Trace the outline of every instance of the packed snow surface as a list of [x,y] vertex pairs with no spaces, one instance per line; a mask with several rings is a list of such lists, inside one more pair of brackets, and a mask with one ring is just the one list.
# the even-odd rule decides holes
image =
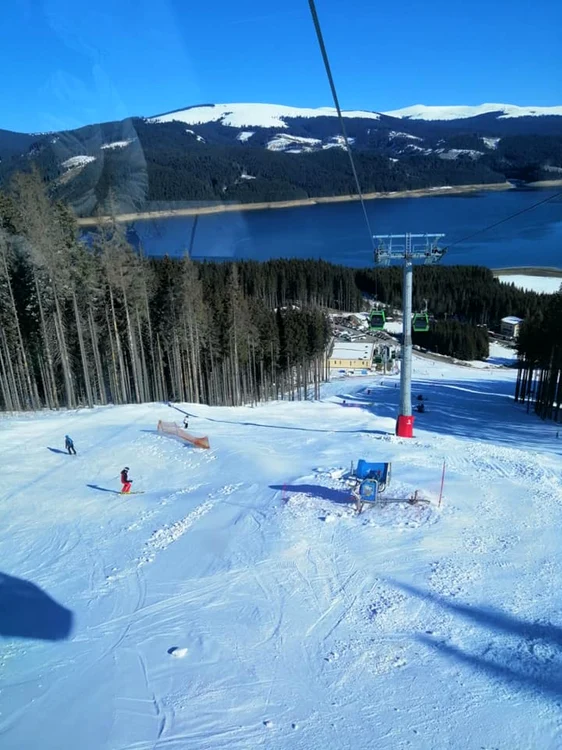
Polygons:
[[500,112],[499,119],[504,119],[522,117],[552,115],[562,115],[562,106],[542,107],[524,107],[508,104],[490,103],[473,106],[429,106],[421,104],[390,111],[384,112],[385,115],[399,118],[429,120],[449,120],[470,118],[485,114]]
[[454,160],[461,156],[468,156],[472,158],[472,159],[476,159],[483,155],[483,152],[477,150],[471,149],[449,149],[447,150],[442,148],[436,150],[436,152],[440,158],[448,160]]
[[117,141],[101,145],[101,150],[110,150],[124,148],[131,144],[134,139],[129,139],[127,140]]
[[318,139],[294,136],[283,134],[277,134],[267,142],[267,149],[273,151],[284,151],[291,148],[291,152],[311,151],[320,146],[321,141]]
[[[224,125],[234,127],[248,127],[287,128],[285,118],[337,117],[337,110],[331,107],[315,108],[302,108],[273,104],[245,103],[234,103],[232,104],[219,104],[199,106],[150,118],[147,122],[156,122],[160,123],[178,121],[188,124],[196,124],[219,121]],[[379,119],[380,115],[374,112],[360,111],[342,111],[343,116],[349,118]]]
[[194,131],[190,129],[186,129],[186,133],[195,136],[196,140],[200,142],[205,143],[205,139],[201,136],[200,135],[195,133]]
[[254,134],[254,131],[241,131],[237,136],[237,140],[244,142],[248,141]]
[[63,162],[62,163],[62,167],[69,169],[84,166],[91,162],[95,161],[95,157],[87,155],[76,155],[78,156],[71,157]]
[[[562,743],[562,544],[562,440],[556,440],[556,427],[513,403],[514,369],[455,367],[415,357],[413,397],[424,394],[426,413],[416,415],[414,440],[393,437],[399,390],[396,377],[369,377],[326,384],[319,402],[279,402],[252,408],[151,404],[9,417],[0,420],[0,455],[2,459],[0,614],[0,726],[3,750],[184,750],[352,748],[356,750],[427,750],[499,748],[559,748]],[[341,476],[353,460],[392,461],[392,479],[383,503],[356,516]],[[211,450],[200,451],[156,432],[158,419],[182,421],[184,409],[191,415],[190,432],[209,436]],[[119,471],[127,464],[139,495],[119,496]],[[79,455],[70,457],[61,450],[65,433],[73,437]],[[437,505],[444,461],[446,466],[443,501]],[[426,503],[404,503],[418,489]]]
[[526,275],[505,275],[499,274],[497,277],[501,282],[513,284],[518,288],[541,293],[555,293],[559,291],[562,285],[562,277],[549,277]]
[[390,131],[388,135],[389,139],[393,139],[400,138],[418,140],[423,140],[423,138],[411,134],[395,131]]

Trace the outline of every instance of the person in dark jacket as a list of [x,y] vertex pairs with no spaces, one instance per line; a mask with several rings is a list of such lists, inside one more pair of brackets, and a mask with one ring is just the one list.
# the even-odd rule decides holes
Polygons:
[[76,455],[76,452],[73,441],[68,435],[65,435],[65,448],[68,452],[69,455]]
[[122,493],[126,494],[130,492],[132,483],[133,480],[129,479],[128,475],[129,467],[125,467],[121,472]]

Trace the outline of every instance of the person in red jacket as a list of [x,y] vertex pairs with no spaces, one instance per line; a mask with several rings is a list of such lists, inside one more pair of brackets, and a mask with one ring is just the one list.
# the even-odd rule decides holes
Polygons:
[[129,479],[128,475],[129,467],[125,467],[121,472],[122,493],[126,494],[130,492],[132,483],[133,480]]

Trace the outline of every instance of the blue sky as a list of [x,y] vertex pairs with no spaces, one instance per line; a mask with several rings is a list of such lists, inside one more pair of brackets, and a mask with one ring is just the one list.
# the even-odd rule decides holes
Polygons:
[[[4,3],[0,28],[0,68],[3,72],[0,94],[0,128],[28,132],[63,129],[135,115],[151,115],[199,103],[241,101],[259,101],[304,106],[324,106],[332,103],[306,0],[285,0],[281,5],[253,0],[48,0],[19,0]],[[526,0],[473,0],[469,3],[433,0],[425,4],[408,1],[379,3],[374,0],[316,0],[342,106],[347,109],[387,110],[414,104],[472,104],[496,102],[543,106],[562,104],[562,52],[560,48],[562,4],[557,0],[530,3]]]

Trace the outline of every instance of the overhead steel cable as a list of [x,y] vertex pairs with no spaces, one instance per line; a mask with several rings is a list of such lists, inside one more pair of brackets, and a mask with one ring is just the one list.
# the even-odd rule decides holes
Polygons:
[[459,244],[467,241],[502,224],[507,222],[539,206],[547,203],[562,195],[562,191],[561,191],[538,202],[520,210],[498,221],[464,237],[449,245],[445,248],[449,250]]
[[314,0],[309,0],[309,5],[318,41],[322,55],[334,102],[336,108],[345,145],[348,154],[357,191],[360,201],[369,235],[369,239],[374,251],[375,249],[375,243],[369,220],[363,195],[356,170],[355,163],[347,135],[344,120],[340,106],[338,97],[325,44],[323,38],[320,24]]

